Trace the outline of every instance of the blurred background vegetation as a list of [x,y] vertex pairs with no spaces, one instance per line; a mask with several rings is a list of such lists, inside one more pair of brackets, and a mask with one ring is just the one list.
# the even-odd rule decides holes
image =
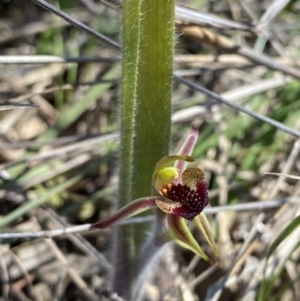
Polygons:
[[[70,225],[94,222],[116,211],[119,138],[120,51],[68,23],[30,1],[5,0],[0,2],[0,220],[1,232],[55,229]],[[176,19],[177,30],[174,72],[217,93],[226,99],[280,122],[296,130],[300,130],[300,84],[299,55],[300,1],[242,1],[238,0],[216,1],[189,0],[178,3]],[[299,203],[263,211],[221,212],[211,217],[224,267],[210,266],[196,258],[188,251],[175,248],[169,250],[151,276],[146,286],[145,300],[211,300],[217,290],[217,281],[229,271],[233,262],[238,259],[220,296],[220,300],[256,300],[261,287],[272,300],[300,300],[300,275],[299,230],[296,224],[292,233],[286,233],[284,241],[268,259],[268,268],[264,271],[269,246],[290,221],[299,214]],[[183,137],[192,124],[199,127],[200,135],[193,155],[197,160],[196,164],[205,170],[210,189],[210,206],[263,202],[276,199],[298,200],[300,190],[299,181],[264,175],[268,172],[300,175],[299,141],[291,135],[217,102],[213,99],[174,81],[174,91],[172,103],[172,153],[176,153]],[[111,234],[112,230],[108,229],[89,233],[69,235],[52,240],[5,239],[0,243],[0,300],[115,300],[108,291],[109,287]],[[122,5],[118,1],[68,0],[50,1],[54,6],[113,40],[120,42]],[[19,104],[38,104],[38,108],[6,110],[5,106]],[[236,256],[244,245],[242,256]],[[260,300],[265,300],[261,291]]]

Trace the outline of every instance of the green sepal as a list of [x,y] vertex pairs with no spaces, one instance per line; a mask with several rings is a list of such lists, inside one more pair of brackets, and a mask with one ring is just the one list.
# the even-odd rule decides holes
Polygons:
[[197,242],[193,236],[185,220],[182,218],[173,214],[168,214],[167,217],[168,217],[169,231],[171,238],[178,244],[182,247],[191,250],[205,260],[211,263],[211,262],[210,258],[206,255]]
[[213,250],[213,252],[220,267],[222,267],[222,263],[213,235],[209,222],[204,212],[201,212],[199,215],[194,218],[194,220],[207,241]]

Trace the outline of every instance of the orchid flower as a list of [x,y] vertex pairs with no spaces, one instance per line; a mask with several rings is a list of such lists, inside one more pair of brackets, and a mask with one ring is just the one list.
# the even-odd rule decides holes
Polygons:
[[93,225],[92,228],[105,228],[115,224],[119,221],[137,214],[151,208],[158,208],[165,213],[168,223],[169,237],[181,246],[190,250],[197,254],[207,261],[211,261],[201,248],[193,236],[188,226],[187,221],[194,220],[213,250],[215,256],[220,266],[221,266],[220,258],[212,233],[209,223],[203,211],[209,200],[207,187],[203,170],[196,167],[192,167],[186,168],[187,163],[195,161],[190,155],[194,147],[198,137],[198,129],[192,128],[185,141],[178,155],[171,156],[167,156],[159,160],[155,167],[152,177],[152,181],[154,190],[153,196],[140,198],[132,202],[118,211],[117,213],[110,217]]

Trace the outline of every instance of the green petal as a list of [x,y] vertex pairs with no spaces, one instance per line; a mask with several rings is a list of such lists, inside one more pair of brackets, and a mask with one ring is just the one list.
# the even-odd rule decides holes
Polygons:
[[194,220],[207,241],[213,250],[215,256],[218,263],[221,268],[222,266],[222,264],[220,256],[215,242],[214,239],[210,225],[204,212],[202,212],[197,216],[196,216]]
[[193,236],[187,225],[187,224],[184,219],[178,216],[172,214],[168,214],[168,218],[169,230],[171,237],[174,241],[182,247],[188,249],[192,251],[201,257],[205,260],[211,263],[211,261],[209,258],[203,251]]

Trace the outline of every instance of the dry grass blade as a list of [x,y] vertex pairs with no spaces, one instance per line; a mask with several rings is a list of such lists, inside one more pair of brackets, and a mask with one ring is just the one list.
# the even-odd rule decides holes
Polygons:
[[278,176],[282,176],[289,179],[293,179],[300,180],[300,176],[291,175],[287,174],[279,173],[266,172],[265,175],[271,175]]
[[[292,198],[288,198],[276,200],[269,200],[265,201],[233,205],[215,206],[217,207],[206,208],[204,211],[206,215],[212,215],[223,212],[230,211],[234,211],[238,212],[242,211],[261,210],[265,210],[269,208],[274,208],[289,204],[298,204],[300,201],[300,197],[294,197]],[[77,226],[71,226],[59,229],[42,231],[30,232],[0,233],[0,239],[19,238],[38,238],[42,237],[44,238],[55,237],[64,235],[69,234],[73,234],[87,231],[91,229],[92,224],[85,224]],[[131,218],[127,220],[123,220],[118,224],[122,225],[134,224],[152,222],[154,218],[153,216],[148,216],[142,217]]]
[[38,105],[34,104],[0,104],[0,111],[10,110],[17,109],[36,108],[39,107]]
[[85,56],[77,57],[66,57],[46,55],[30,55],[32,56],[22,55],[15,56],[11,55],[7,56],[1,56],[0,54],[0,64],[40,64],[63,63],[91,63],[95,62],[108,63],[114,63],[121,60],[117,57],[83,57]]
[[47,2],[43,0],[30,0],[32,1],[46,9],[57,15],[71,24],[79,28],[84,30],[98,39],[116,48],[116,49],[120,49],[120,45],[112,40],[103,35],[87,26],[81,22],[73,18],[67,14],[56,8]]
[[216,16],[207,13],[203,13],[184,6],[176,5],[176,18],[177,20],[185,23],[196,24],[204,26],[211,27],[219,29],[227,29],[238,30],[253,31],[253,25],[237,22]]
[[76,271],[73,267],[69,265],[64,255],[52,239],[48,239],[50,240],[46,240],[46,242],[49,246],[50,250],[54,253],[57,258],[62,264],[64,268],[66,268],[70,277],[77,286],[78,286],[85,296],[86,299],[92,301],[97,301],[99,300],[96,294],[90,289],[88,285]]
[[199,85],[193,83],[181,77],[175,75],[174,78],[180,82],[186,85],[192,89],[203,93],[211,97],[217,101],[222,103],[250,116],[254,118],[269,124],[300,139],[300,132],[272,119],[250,110],[237,104],[231,102],[227,100],[213,92],[208,90],[205,88]]
[[274,0],[268,7],[267,9],[261,18],[257,26],[258,29],[269,26],[270,24],[273,20],[282,10],[286,6],[287,6],[290,1],[291,0]]
[[182,32],[196,39],[203,41],[203,42],[230,53],[236,53],[249,59],[257,63],[267,66],[272,69],[280,71],[284,73],[300,79],[300,72],[298,69],[280,64],[267,55],[257,52],[252,49],[248,47],[241,47],[240,45],[236,44],[230,39],[223,35],[216,33],[209,29],[201,26],[197,26],[185,25],[179,24],[179,27]]

